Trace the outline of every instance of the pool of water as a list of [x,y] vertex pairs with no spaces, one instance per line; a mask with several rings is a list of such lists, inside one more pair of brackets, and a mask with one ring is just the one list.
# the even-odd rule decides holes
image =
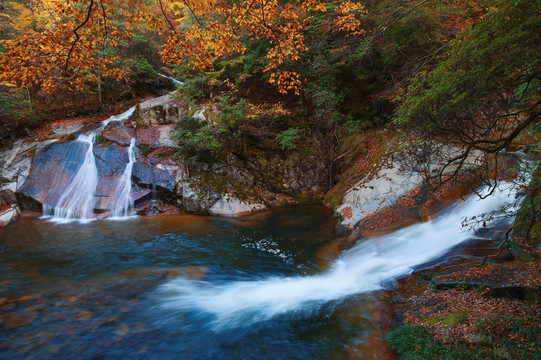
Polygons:
[[[330,359],[350,357],[383,358],[386,349],[369,346],[379,334],[384,303],[375,292],[351,296],[342,301],[328,302],[311,310],[287,311],[261,321],[216,328],[213,315],[192,309],[175,309],[164,305],[164,299],[169,296],[164,286],[174,279],[187,278],[192,283],[227,284],[237,281],[255,281],[273,276],[288,277],[320,273],[324,263],[317,254],[339,236],[335,231],[336,221],[327,209],[317,206],[302,206],[277,210],[270,213],[234,220],[192,216],[170,216],[144,217],[123,221],[98,221],[87,224],[54,224],[40,219],[24,218],[0,231],[0,358],[70,359],[74,358],[189,359]],[[363,356],[358,349],[364,345],[367,349]]]

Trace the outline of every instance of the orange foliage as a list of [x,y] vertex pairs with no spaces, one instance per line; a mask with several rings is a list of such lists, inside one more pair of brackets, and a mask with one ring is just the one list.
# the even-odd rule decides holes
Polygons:
[[[123,2],[116,0],[37,0],[29,4],[31,11],[20,4],[18,9],[12,8],[13,12],[19,15],[7,20],[15,30],[11,37],[0,42],[5,51],[0,54],[0,85],[16,88],[38,88],[47,93],[63,89],[82,91],[105,78],[122,78],[127,74],[120,64],[121,59],[115,52],[121,41],[130,37],[133,30],[138,28],[155,31],[168,37],[159,54],[165,63],[184,64],[194,69],[211,69],[216,59],[246,52],[246,41],[265,40],[270,44],[265,56],[267,61],[265,72],[269,73],[269,82],[275,85],[281,93],[293,92],[298,95],[301,83],[300,74],[292,70],[292,66],[308,48],[305,43],[304,30],[315,13],[326,11],[326,7],[318,0],[294,0],[286,2],[275,0],[256,1],[252,0],[227,1],[223,0],[127,0]],[[352,1],[347,1],[338,7],[335,20],[336,30],[355,35],[361,34],[360,21],[355,17],[364,11],[361,5]]]
[[[22,10],[18,12],[18,16],[6,16],[16,31],[12,37],[2,41],[1,45],[5,50],[0,55],[0,84],[14,88],[29,88],[37,86],[45,93],[51,93],[61,89],[83,91],[90,83],[96,83],[103,78],[121,78],[127,74],[119,65],[120,58],[114,51],[121,41],[131,36],[128,30],[131,26],[125,27],[121,26],[121,21],[131,24],[154,23],[149,18],[149,12],[143,0],[129,0],[122,5],[114,0],[102,0],[98,2],[91,0],[47,0],[39,2],[42,11],[26,12]],[[42,29],[35,24],[47,24]]]
[[266,53],[267,65],[264,71],[270,73],[269,82],[276,85],[281,93],[293,92],[298,95],[301,81],[297,72],[283,70],[283,65],[299,60],[302,52],[307,50],[304,40],[303,30],[312,16],[311,12],[327,10],[319,0],[299,0],[284,4],[278,0],[258,1],[231,1],[183,1],[188,10],[187,16],[191,16],[191,26],[181,29],[175,28],[171,33],[161,51],[162,59],[166,62],[186,64],[195,69],[208,69],[213,67],[213,63],[216,58],[228,56],[237,53],[243,54],[246,50],[243,40],[248,38],[252,41],[262,39],[266,40],[272,45]]

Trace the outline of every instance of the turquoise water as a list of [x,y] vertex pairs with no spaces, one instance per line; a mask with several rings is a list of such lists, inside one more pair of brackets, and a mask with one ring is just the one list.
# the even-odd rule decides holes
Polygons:
[[378,354],[376,336],[381,326],[379,320],[383,305],[374,294],[356,295],[343,300],[324,304],[310,311],[290,311],[259,322],[217,330],[213,325],[212,315],[192,309],[174,310],[162,306],[165,293],[161,287],[173,279],[184,277],[212,284],[228,284],[235,281],[256,280],[271,276],[286,277],[320,273],[324,262],[318,255],[340,235],[335,232],[336,221],[327,209],[317,206],[303,206],[277,210],[270,213],[236,220],[190,216],[161,216],[119,221],[98,221],[87,224],[54,224],[38,219],[23,219],[0,231],[0,358],[31,358],[70,359],[74,358],[111,359],[322,359],[343,358],[368,342],[374,342],[371,352]]

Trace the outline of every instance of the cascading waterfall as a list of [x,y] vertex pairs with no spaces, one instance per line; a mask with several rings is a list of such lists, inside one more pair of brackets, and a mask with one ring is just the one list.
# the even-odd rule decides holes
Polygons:
[[117,121],[119,122],[127,120],[132,116],[137,106],[133,106],[124,112],[120,114],[114,115],[107,119],[103,121],[102,120],[102,125],[100,127],[99,131],[101,132],[110,122]]
[[135,155],[135,147],[136,139],[132,137],[128,151],[128,158],[129,160],[116,188],[113,200],[112,214],[114,218],[122,218],[130,216],[130,212],[134,209],[134,202],[131,196],[131,189],[132,183],[131,179],[133,167],[136,160]]
[[[67,186],[58,200],[52,204],[44,204],[43,209],[44,218],[51,218],[52,221],[62,223],[76,220],[82,222],[88,222],[95,219],[94,210],[96,189],[98,185],[98,173],[93,148],[96,134],[101,133],[110,122],[117,121],[124,121],[130,118],[133,114],[136,107],[134,106],[120,114],[114,115],[103,121],[97,130],[87,135],[83,134],[77,137],[76,142],[81,142],[88,145],[85,154],[83,162],[70,182]],[[132,171],[135,160],[135,139],[132,138],[128,152],[128,162],[114,194],[114,205],[112,212],[115,217],[125,217],[133,207],[133,201],[130,196]]]
[[79,219],[84,222],[93,220],[93,211],[95,202],[94,193],[98,183],[98,173],[93,152],[93,148],[95,137],[95,132],[88,135],[79,135],[75,141],[87,144],[87,147],[83,162],[75,175],[55,205],[43,205],[43,212],[45,216],[52,216],[53,221],[60,222],[66,222],[75,219]]
[[275,277],[259,280],[222,283],[199,282],[181,278],[173,280],[161,286],[160,300],[164,308],[175,311],[194,311],[212,316],[212,324],[215,330],[234,327],[247,326],[283,313],[317,310],[319,306],[332,301],[338,301],[355,294],[377,290],[381,288],[383,282],[412,272],[414,267],[435,259],[461,242],[476,236],[460,227],[463,218],[500,209],[503,205],[518,206],[514,195],[515,187],[511,184],[506,183],[506,188],[499,187],[491,196],[481,200],[475,194],[462,203],[456,204],[435,220],[410,226],[387,236],[367,240],[344,252],[340,258],[327,271],[313,276]]
[[158,75],[163,77],[169,80],[173,86],[177,88],[181,87],[184,83],[184,82],[178,80],[172,77],[159,73],[158,74]]

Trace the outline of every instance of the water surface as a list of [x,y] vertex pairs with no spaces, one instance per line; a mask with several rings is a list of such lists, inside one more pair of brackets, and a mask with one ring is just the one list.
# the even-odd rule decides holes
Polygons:
[[98,221],[86,224],[56,224],[38,219],[22,219],[0,231],[0,358],[40,358],[231,359],[328,359],[336,357],[370,336],[379,328],[378,320],[381,304],[374,295],[357,295],[343,302],[327,304],[314,312],[288,312],[259,323],[218,330],[212,326],[212,316],[198,311],[173,311],[162,306],[166,295],[160,288],[178,277],[195,279],[215,284],[224,284],[236,281],[256,281],[270,276],[287,277],[316,274],[321,271],[317,257],[318,250],[338,236],[335,232],[335,220],[327,209],[317,206],[303,206],[278,210],[249,218],[233,220],[192,216],[162,216],[121,221]]

